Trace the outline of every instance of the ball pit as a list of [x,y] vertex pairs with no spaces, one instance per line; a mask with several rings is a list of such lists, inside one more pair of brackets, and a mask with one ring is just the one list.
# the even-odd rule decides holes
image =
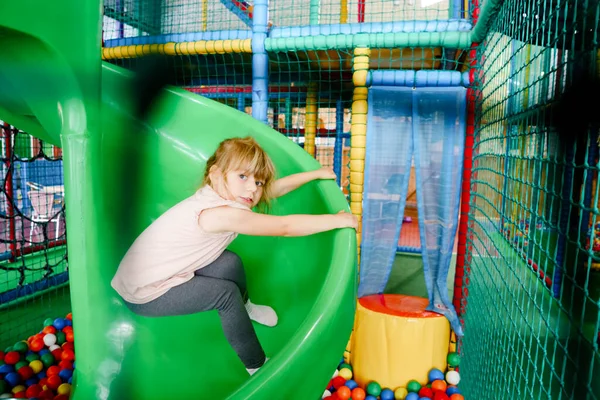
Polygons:
[[390,388],[384,388],[377,382],[370,382],[364,387],[360,387],[353,378],[352,366],[342,360],[332,376],[321,398],[325,400],[441,400],[465,400],[457,385],[460,381],[460,373],[455,369],[460,363],[460,356],[452,351],[448,356],[448,368],[445,372],[433,367],[429,372],[427,384],[423,384],[415,380],[408,381],[404,387]]
[[41,400],[68,400],[71,392],[71,384],[75,367],[74,339],[71,312],[64,318],[46,319],[40,332],[0,352],[0,398],[19,398]]

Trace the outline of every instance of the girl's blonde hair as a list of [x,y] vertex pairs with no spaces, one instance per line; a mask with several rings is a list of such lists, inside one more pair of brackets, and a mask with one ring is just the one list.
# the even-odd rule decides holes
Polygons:
[[275,178],[275,168],[270,158],[254,138],[248,136],[243,138],[237,138],[227,139],[221,142],[215,152],[207,161],[203,181],[203,185],[207,184],[214,188],[210,178],[210,171],[213,166],[217,168],[223,175],[225,180],[227,173],[233,170],[240,170],[249,175],[254,175],[255,178],[263,182],[263,193],[257,207],[268,207],[272,198],[272,184]]

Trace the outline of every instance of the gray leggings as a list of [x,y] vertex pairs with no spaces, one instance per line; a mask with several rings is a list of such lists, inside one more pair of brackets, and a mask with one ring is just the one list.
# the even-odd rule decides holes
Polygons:
[[134,304],[125,302],[129,309],[136,314],[148,317],[170,316],[190,314],[212,310],[218,311],[226,338],[247,368],[257,368],[263,365],[265,361],[265,354],[259,342],[252,324],[245,307],[244,300],[246,293],[246,279],[242,261],[238,255],[227,250],[212,263],[205,267],[195,271],[195,276],[190,281],[172,288],[159,298],[144,304]]

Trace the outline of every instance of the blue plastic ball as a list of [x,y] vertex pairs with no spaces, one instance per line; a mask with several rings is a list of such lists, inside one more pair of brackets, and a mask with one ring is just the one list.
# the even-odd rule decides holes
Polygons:
[[65,322],[66,326],[72,326],[72,321],[68,319],[65,319]]
[[37,376],[39,379],[43,379],[43,378],[47,377],[46,372],[46,370],[44,370],[40,371],[37,375]]
[[71,377],[73,373],[72,370],[68,369],[64,369],[60,371],[58,375],[63,381],[63,382],[67,380]]
[[351,390],[352,390],[358,386],[357,382],[351,379],[347,381],[346,380],[345,386],[346,386]]
[[419,400],[419,397],[417,393],[411,392],[405,397],[405,400]]
[[383,389],[380,395],[380,400],[394,400],[394,398],[395,396],[393,391],[389,389],[385,388],[387,389]]
[[460,391],[458,387],[453,386],[449,386],[446,390],[446,393],[449,397],[450,396],[454,394],[460,394]]
[[38,353],[41,356],[45,354],[50,353],[50,351],[46,348],[41,349]]
[[369,395],[365,397],[365,400],[377,400],[377,398],[371,395]]
[[37,384],[39,381],[36,376],[33,376],[25,381],[25,385],[28,387],[32,385]]
[[21,377],[18,373],[14,372],[10,372],[4,376],[4,380],[11,386],[13,387],[17,385],[21,382]]
[[57,318],[53,321],[53,325],[57,330],[61,330],[66,326],[65,319],[61,318]]
[[13,365],[7,364],[3,364],[1,365],[0,366],[0,374],[7,374],[15,371]]
[[443,380],[445,379],[444,374],[441,370],[435,368],[431,370],[430,371],[428,375],[429,382],[432,382],[436,380]]

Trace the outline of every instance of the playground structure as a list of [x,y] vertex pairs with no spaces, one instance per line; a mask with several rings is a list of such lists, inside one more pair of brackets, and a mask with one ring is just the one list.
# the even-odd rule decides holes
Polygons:
[[[172,4],[105,1],[101,50],[95,6],[86,2],[82,10],[68,9],[64,31],[42,24],[35,28],[19,28],[18,5],[2,10],[11,22],[1,43],[26,49],[7,53],[14,63],[0,68],[0,83],[16,94],[17,101],[0,102],[0,118],[50,144],[60,145],[65,153],[65,178],[69,241],[69,277],[77,337],[78,375],[74,398],[89,398],[100,390],[135,398],[158,398],[174,394],[153,384],[159,357],[141,366],[136,360],[147,360],[142,342],[169,347],[166,368],[184,374],[168,378],[181,383],[177,393],[242,398],[265,395],[304,399],[325,387],[349,336],[356,306],[362,319],[376,318],[358,329],[360,337],[395,339],[401,332],[369,330],[373,322],[397,321],[392,307],[374,316],[371,309],[354,304],[353,244],[347,232],[285,246],[265,265],[252,264],[260,255],[245,253],[255,273],[287,265],[264,290],[268,293],[292,292],[301,297],[264,297],[291,316],[276,332],[258,331],[278,356],[249,382],[239,373],[223,374],[234,358],[227,354],[207,374],[213,383],[209,389],[190,388],[199,362],[179,358],[194,335],[179,336],[191,325],[214,327],[214,318],[178,320],[175,335],[161,325],[133,319],[119,306],[103,309],[89,302],[112,302],[114,295],[95,283],[109,279],[112,265],[136,231],[190,189],[204,157],[219,139],[242,129],[258,137],[275,157],[282,174],[317,166],[310,156],[334,169],[351,210],[363,220],[358,236],[361,287],[374,282],[367,274],[376,270],[378,286],[389,276],[389,256],[375,267],[369,252],[419,251],[438,258],[424,267],[432,302],[439,300],[447,276],[453,229],[457,229],[456,272],[452,303],[467,330],[459,342],[463,394],[477,398],[488,392],[511,393],[518,398],[546,396],[600,396],[590,378],[597,365],[598,293],[596,275],[580,266],[591,264],[583,240],[573,241],[572,229],[587,233],[598,212],[584,208],[597,203],[593,167],[579,182],[572,155],[561,158],[548,125],[539,122],[539,106],[551,104],[573,73],[572,60],[548,42],[531,39],[533,16],[512,19],[498,10],[516,6],[510,2],[489,1],[481,11],[477,2],[292,1],[245,2],[205,0]],[[421,95],[447,88],[464,91],[463,147],[459,151],[462,180],[442,180],[441,186],[457,189],[439,196],[448,201],[445,220],[459,223],[436,236],[445,253],[420,236],[419,245],[402,246],[402,216],[414,217],[411,227],[418,227],[425,215],[403,212],[402,198],[410,202],[411,183],[406,194],[387,191],[385,199],[373,197],[373,185],[400,187],[409,180],[407,171],[382,173],[377,162],[395,158],[408,161],[411,154],[398,155],[383,129],[380,148],[373,147],[379,109],[373,97],[378,90]],[[155,53],[167,55],[183,91],[170,88],[146,129],[130,119],[129,74],[117,66],[135,68],[138,57]],[[66,281],[62,227],[54,236],[52,219],[44,222],[43,255],[53,248],[63,270],[50,270],[46,260],[42,279],[21,270],[23,280],[2,292],[3,305]],[[282,202],[279,212],[315,212],[346,206],[332,185],[311,188]],[[429,342],[436,367],[444,368],[450,334],[441,317],[430,341],[416,339],[420,332],[402,334],[403,345],[423,349]],[[392,366],[404,374],[406,362],[389,352],[381,366],[355,359],[355,377],[365,382]],[[294,277],[301,283],[290,285],[288,274],[300,263],[285,264],[281,252],[302,259],[302,245],[317,245],[311,268]],[[15,244],[36,235],[31,227],[20,234],[16,217],[8,234],[7,266],[26,259]],[[86,115],[86,127],[66,124],[35,98],[58,99],[73,122]],[[18,67],[30,66],[44,57],[52,67],[30,82]],[[193,351],[211,358],[227,353],[214,328],[206,331],[219,344]],[[345,347],[363,356],[373,349],[362,338]],[[10,175],[5,185],[30,190],[27,181]],[[312,328],[337,344],[325,352]],[[97,374],[108,362],[122,367],[121,374]],[[598,149],[590,138],[586,155],[594,166]],[[144,206],[132,215],[123,212],[145,195]],[[582,186],[584,206],[576,208],[571,201]],[[5,167],[16,164],[9,145],[5,147]],[[416,180],[414,195],[418,197],[428,179]],[[6,201],[25,211],[30,196],[21,197],[23,203]],[[563,216],[575,210],[582,222],[578,224]],[[493,372],[499,358],[510,373]],[[490,386],[475,385],[484,370]],[[231,108],[251,114],[257,122],[233,112]],[[292,140],[276,137],[262,122]],[[44,9],[30,0],[43,21]],[[46,52],[45,41],[62,56]],[[82,75],[98,85],[81,85]],[[204,99],[211,98],[230,107],[219,107]],[[272,243],[246,242],[260,249]],[[54,148],[42,153],[57,159]],[[410,109],[405,116],[424,118]],[[16,133],[5,126],[5,139]],[[65,41],[67,29],[78,33]],[[75,105],[67,101],[75,96],[82,101]],[[310,365],[308,373],[293,370]],[[130,172],[124,164],[141,166]],[[26,245],[34,255],[40,247]],[[457,163],[446,157],[446,167]],[[203,129],[215,136],[208,141]],[[315,367],[316,353],[323,362]],[[377,209],[384,219],[372,217]]]

